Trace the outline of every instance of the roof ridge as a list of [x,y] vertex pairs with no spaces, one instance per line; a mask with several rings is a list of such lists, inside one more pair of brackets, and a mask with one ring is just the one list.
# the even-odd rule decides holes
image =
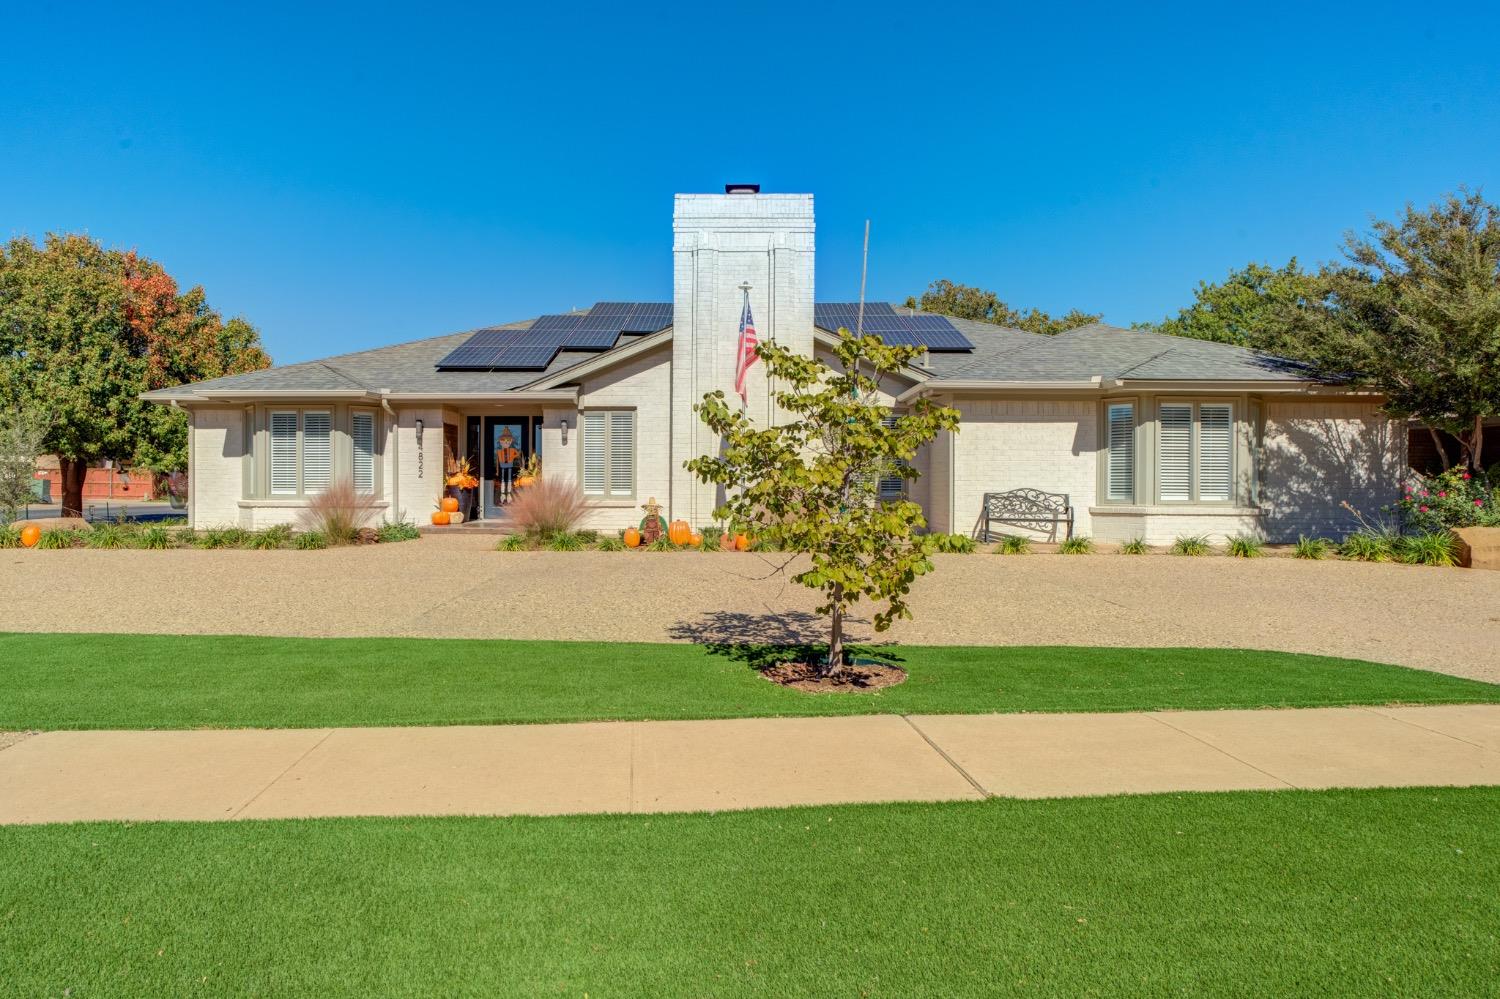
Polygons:
[[347,373],[324,360],[320,360],[315,363],[359,388],[368,390],[370,386],[366,385]]

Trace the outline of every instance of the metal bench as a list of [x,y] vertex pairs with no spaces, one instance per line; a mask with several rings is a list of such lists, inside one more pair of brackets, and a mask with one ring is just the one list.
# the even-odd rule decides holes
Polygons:
[[983,494],[983,541],[998,541],[999,534],[993,529],[993,525],[1002,525],[1048,532],[1048,540],[1057,540],[1058,526],[1066,525],[1065,538],[1071,538],[1075,513],[1070,504],[1068,494],[1047,492],[1031,488],[1022,488],[1003,492]]

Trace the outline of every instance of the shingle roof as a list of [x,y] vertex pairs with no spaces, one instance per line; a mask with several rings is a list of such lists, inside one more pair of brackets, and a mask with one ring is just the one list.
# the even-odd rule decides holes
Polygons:
[[[974,321],[953,318],[952,322],[974,345],[973,352],[928,354],[925,370],[937,381],[1062,382],[1101,379],[1254,381],[1308,378],[1290,362],[1234,346],[1096,324],[1050,336]],[[435,364],[477,331],[461,332],[155,391],[146,397],[162,401],[218,390],[249,391],[390,391],[400,393],[486,393],[511,391],[600,355],[592,352],[563,351],[545,371],[438,371]],[[526,329],[534,320],[525,320],[487,329]],[[617,350],[637,341],[636,336],[624,336]]]

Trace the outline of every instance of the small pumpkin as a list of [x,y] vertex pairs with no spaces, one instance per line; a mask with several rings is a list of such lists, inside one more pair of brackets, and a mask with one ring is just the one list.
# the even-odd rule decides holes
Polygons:
[[749,550],[750,544],[750,540],[746,534],[740,533],[735,536],[734,541],[734,547],[736,551],[744,552]]
[[23,547],[30,548],[35,547],[39,542],[42,532],[39,526],[35,524],[27,524],[21,529],[19,539],[20,543]]
[[735,540],[733,536],[727,532],[724,532],[719,539],[721,549],[726,551],[733,550],[735,546]]
[[459,502],[456,497],[446,496],[441,499],[441,510],[450,514],[458,512],[459,508]]
[[440,510],[434,511],[431,517],[431,523],[435,526],[446,526],[450,524],[451,516],[447,511]]
[[624,531],[623,540],[625,545],[629,548],[636,548],[640,546],[642,538],[640,530],[633,526],[628,528]]
[[518,488],[524,488],[532,485],[535,481],[535,477],[530,475],[520,475],[515,480],[515,486]]
[[689,537],[689,544],[694,547],[702,546],[703,538],[703,533],[696,531],[692,531]]

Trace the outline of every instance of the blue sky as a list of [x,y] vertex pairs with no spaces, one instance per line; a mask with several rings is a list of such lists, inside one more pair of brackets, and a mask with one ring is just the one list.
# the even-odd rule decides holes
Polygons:
[[1493,55],[1500,8],[1399,5],[1108,5],[828,6],[805,3],[660,6],[547,4],[478,14],[440,5],[322,7],[257,4],[211,12],[200,7],[21,4],[7,14],[4,83],[0,88],[0,236],[78,229],[161,260],[183,284],[203,283],[217,308],[252,320],[278,362],[290,362],[615,299],[669,300],[671,194],[754,180],[770,191],[812,191],[818,199],[818,299],[849,300],[857,294],[862,220],[872,218],[871,297],[898,301],[939,276],[992,288],[1015,306],[1102,311],[1111,323],[1160,318],[1189,301],[1194,284],[1250,261],[1331,258],[1344,231],[1467,183],[1500,196],[1500,60]]

